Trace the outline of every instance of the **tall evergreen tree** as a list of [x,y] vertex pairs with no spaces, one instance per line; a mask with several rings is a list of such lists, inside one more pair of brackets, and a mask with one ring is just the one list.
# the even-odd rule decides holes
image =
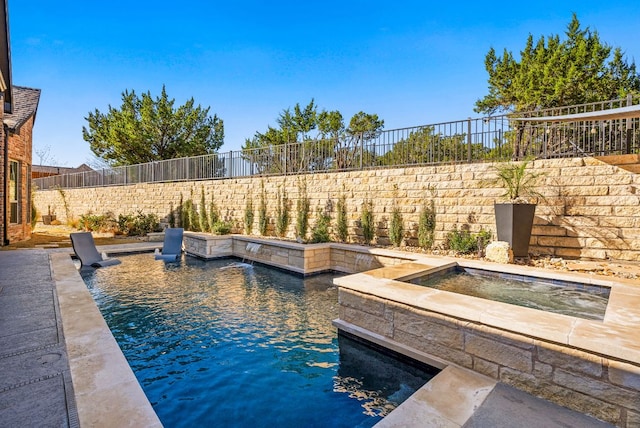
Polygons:
[[483,98],[476,101],[475,112],[491,114],[497,112],[524,111],[608,100],[640,92],[640,76],[636,71],[635,63],[626,63],[621,47],[614,49],[601,41],[598,33],[588,28],[582,29],[575,13],[567,28],[564,40],[558,34],[546,38],[542,36],[536,42],[530,34],[518,61],[511,52],[506,50],[499,57],[492,46],[485,58],[485,67],[489,75],[488,84],[489,93]]
[[102,113],[96,109],[85,118],[88,122],[88,127],[83,127],[83,139],[88,142],[93,153],[108,164],[114,166],[127,165],[181,157],[204,155],[214,153],[222,146],[224,138],[223,121],[216,116],[209,116],[209,108],[194,105],[193,97],[179,108],[174,108],[175,99],[169,99],[164,86],[161,95],[154,99],[149,91],[140,97],[133,90],[122,93],[122,104],[119,109],[108,106],[108,113]]

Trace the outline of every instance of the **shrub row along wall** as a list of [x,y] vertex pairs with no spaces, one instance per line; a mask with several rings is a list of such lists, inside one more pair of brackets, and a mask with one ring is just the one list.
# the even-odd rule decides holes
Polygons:
[[[434,201],[436,216],[435,246],[443,246],[448,233],[455,228],[477,232],[482,228],[495,234],[494,203],[501,201],[502,189],[492,182],[496,175],[491,163],[397,168],[286,176],[238,178],[218,180],[144,184],[111,187],[38,191],[35,196],[35,205],[43,214],[51,207],[62,222],[78,218],[86,213],[101,214],[108,212],[115,214],[155,213],[166,223],[181,201],[191,199],[198,206],[203,188],[207,206],[213,199],[224,219],[234,223],[233,232],[243,233],[246,204],[252,200],[254,215],[253,234],[258,234],[259,208],[263,194],[266,201],[270,235],[274,234],[279,194],[286,193],[290,206],[290,221],[286,236],[296,238],[296,203],[302,183],[306,183],[307,193],[311,203],[310,224],[313,228],[319,207],[330,210],[335,228],[337,202],[342,195],[346,196],[350,242],[362,243],[362,236],[359,221],[363,203],[368,199],[372,200],[376,234],[375,243],[389,245],[388,232],[391,212],[394,205],[400,207],[405,231],[404,245],[416,245],[419,216],[423,205]],[[628,155],[596,158],[537,160],[529,166],[544,175],[540,178],[540,192],[546,197],[538,204],[530,249],[531,253],[570,258],[574,257],[636,261],[640,260],[640,155]]]

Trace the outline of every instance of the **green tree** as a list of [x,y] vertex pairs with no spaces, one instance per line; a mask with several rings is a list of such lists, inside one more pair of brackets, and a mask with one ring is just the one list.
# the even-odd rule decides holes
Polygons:
[[193,97],[184,104],[174,109],[175,100],[168,98],[164,85],[161,95],[154,99],[150,92],[144,93],[139,97],[135,92],[126,90],[122,94],[122,104],[120,108],[108,107],[108,113],[102,113],[97,109],[85,118],[88,122],[88,127],[83,127],[83,137],[90,145],[91,150],[96,156],[112,166],[128,165],[172,158],[203,155],[214,153],[222,146],[224,138],[223,121],[216,116],[209,116],[209,108],[194,105]]
[[[447,136],[435,132],[434,126],[427,126],[418,129],[412,132],[404,139],[400,140],[387,152],[383,155],[377,158],[377,163],[381,165],[399,165],[422,164],[466,160],[468,157],[468,146],[466,134],[461,133]],[[472,153],[472,159],[478,159],[487,156],[487,149],[480,143],[473,143],[471,147]]]
[[297,103],[293,109],[284,109],[276,120],[278,127],[269,126],[264,133],[256,132],[253,138],[246,140],[242,148],[244,156],[254,167],[256,173],[272,173],[303,172],[329,169],[333,164],[339,169],[361,164],[363,158],[370,165],[373,158],[372,154],[363,150],[363,144],[379,135],[385,123],[375,114],[360,112],[352,117],[349,127],[345,127],[342,114],[338,111],[319,111],[313,99],[304,108]]
[[636,71],[635,63],[628,63],[624,60],[622,50],[618,47],[614,49],[601,41],[598,33],[587,28],[582,29],[575,13],[565,32],[566,39],[562,40],[558,34],[547,38],[541,37],[536,42],[530,34],[518,62],[513,53],[505,49],[500,57],[492,46],[485,58],[485,67],[489,75],[488,84],[489,93],[483,98],[478,100],[475,107],[476,112],[491,114],[498,111],[525,111],[608,100],[640,92],[640,76]]

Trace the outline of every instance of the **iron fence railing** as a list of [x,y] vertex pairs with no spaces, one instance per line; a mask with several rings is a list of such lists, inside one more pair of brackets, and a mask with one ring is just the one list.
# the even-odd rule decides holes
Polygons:
[[450,163],[477,162],[514,159],[529,157],[545,158],[587,156],[611,154],[640,153],[640,117],[609,120],[590,120],[570,122],[536,121],[522,121],[522,117],[532,118],[591,112],[640,104],[640,97],[627,97],[626,99],[564,107],[514,115],[501,115],[383,131],[375,135],[351,135],[337,139],[315,140],[194,157],[173,159],[120,167],[39,178],[33,180],[38,189],[91,187],[153,182],[165,182],[229,178],[259,175],[277,175]]

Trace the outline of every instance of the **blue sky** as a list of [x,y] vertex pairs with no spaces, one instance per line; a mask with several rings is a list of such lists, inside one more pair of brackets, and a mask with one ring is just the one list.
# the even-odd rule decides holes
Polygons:
[[[604,42],[624,49],[628,60],[640,64],[640,37],[636,36],[640,18],[640,2],[632,0],[613,2],[591,1],[537,1],[534,6],[525,2],[457,2],[395,1],[303,1],[295,2],[183,0],[179,2],[137,0],[100,2],[89,1],[9,0],[9,10],[14,84],[42,89],[34,136],[35,152],[51,149],[48,158],[63,166],[75,166],[93,159],[88,143],[81,138],[86,115],[95,109],[106,112],[109,105],[119,108],[123,90],[148,91],[159,96],[163,83],[178,106],[191,97],[225,121],[225,143],[221,151],[238,150],[246,139],[274,124],[281,110],[315,100],[320,109],[339,110],[347,121],[358,111],[378,114],[389,129],[457,120],[477,116],[473,111],[474,102],[488,92],[484,58],[490,47],[518,53],[531,33],[534,37],[563,34],[575,11],[582,25],[597,31]],[[34,151],[34,163],[41,161]]]

